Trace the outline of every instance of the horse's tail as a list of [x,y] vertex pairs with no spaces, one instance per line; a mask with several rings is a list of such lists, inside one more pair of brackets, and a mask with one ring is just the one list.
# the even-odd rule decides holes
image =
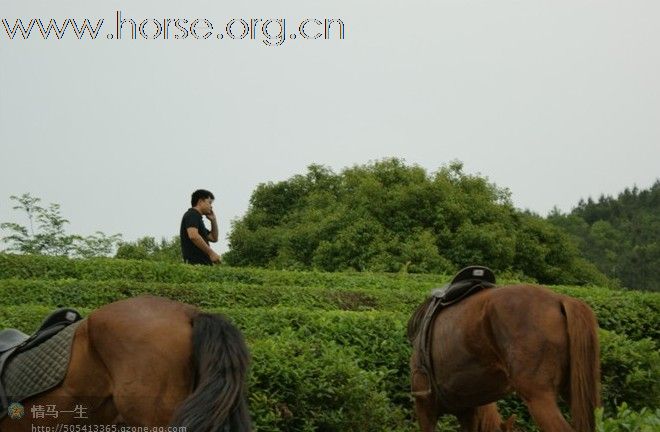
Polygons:
[[170,426],[185,426],[190,432],[222,432],[227,431],[250,432],[252,428],[246,400],[246,375],[249,362],[249,353],[241,332],[223,316],[216,314],[200,313],[193,318],[192,323],[193,330],[192,339],[192,361],[195,380],[194,391],[182,404],[174,415]]
[[570,408],[573,425],[577,432],[593,432],[595,428],[594,409],[600,405],[600,376],[599,345],[597,333],[597,322],[593,312],[585,303],[575,299],[567,298],[562,301],[563,310],[566,316],[569,344],[570,366]]

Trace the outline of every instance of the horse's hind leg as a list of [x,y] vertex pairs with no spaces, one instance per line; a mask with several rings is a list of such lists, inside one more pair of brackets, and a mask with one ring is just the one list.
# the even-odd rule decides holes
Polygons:
[[546,392],[530,398],[523,398],[528,409],[535,422],[543,432],[575,432],[563,416],[557,405],[555,395],[551,392]]
[[461,432],[478,432],[477,425],[478,427],[477,411],[474,407],[473,409],[466,410],[456,414],[457,419],[461,427]]
[[439,411],[435,399],[431,394],[427,397],[415,397],[414,405],[416,414],[421,431],[422,432],[435,432],[439,415]]
[[461,426],[462,432],[499,432],[503,431],[502,426],[503,426],[502,419],[498,411],[495,403],[485,405],[466,410],[457,414],[456,416]]
[[[143,351],[136,352],[133,358],[124,360],[130,368],[116,367],[115,372],[115,383],[113,401],[124,423],[128,425],[164,426],[169,423],[176,409],[191,391],[190,375],[188,358],[179,356],[176,352],[159,350],[160,346],[150,342],[141,347]],[[182,345],[190,340],[162,339],[163,344]],[[170,329],[172,333],[177,334],[176,329]]]

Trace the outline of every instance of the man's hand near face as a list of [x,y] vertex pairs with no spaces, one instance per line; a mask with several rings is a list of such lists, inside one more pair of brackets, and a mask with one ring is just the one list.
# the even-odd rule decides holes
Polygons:
[[210,213],[209,213],[205,215],[208,220],[212,222],[214,222],[216,221],[216,217],[214,212],[211,208]]
[[217,242],[218,240],[218,228],[216,216],[212,208],[211,208],[209,213],[205,215],[207,219],[211,222],[211,231],[210,231],[208,236],[208,240],[212,242]]

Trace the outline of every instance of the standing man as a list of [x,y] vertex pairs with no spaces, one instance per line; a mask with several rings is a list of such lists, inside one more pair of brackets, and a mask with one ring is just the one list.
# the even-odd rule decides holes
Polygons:
[[[218,229],[216,217],[213,211],[212,205],[214,200],[214,196],[210,191],[199,189],[192,194],[191,201],[192,206],[183,216],[180,229],[180,235],[182,254],[185,263],[196,264],[210,265],[221,262],[220,256],[213,251],[209,246],[209,242],[218,242]],[[208,231],[203,221],[202,214],[211,222],[211,231]]]

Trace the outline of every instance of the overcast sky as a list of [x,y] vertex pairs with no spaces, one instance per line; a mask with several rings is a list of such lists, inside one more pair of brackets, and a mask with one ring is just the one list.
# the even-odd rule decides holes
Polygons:
[[[630,186],[649,187],[660,174],[660,1],[572,1],[312,0],[230,2],[210,1],[46,1],[2,0],[0,15],[13,28],[16,19],[75,19],[105,20],[96,40],[79,40],[71,33],[44,41],[36,27],[28,40],[10,39],[0,22],[0,221],[22,221],[11,208],[10,195],[27,192],[62,206],[62,212],[71,222],[68,231],[87,235],[99,229],[107,234],[120,233],[129,240],[145,236],[177,236],[181,216],[189,206],[190,192],[199,187],[213,190],[223,239],[233,219],[243,216],[255,185],[303,173],[311,162],[330,166],[335,170],[395,155],[432,171],[456,158],[464,162],[467,173],[480,173],[511,192],[515,206],[546,214],[554,206],[569,211],[581,197],[615,194]],[[289,38],[277,47],[264,44],[260,25],[256,25],[253,40],[217,36],[233,18],[286,18],[286,34],[296,33],[303,19],[341,18],[345,26],[345,40]],[[119,40],[114,39],[116,10],[126,19],[209,19],[215,33],[207,39],[170,39],[130,40],[130,30]],[[158,32],[154,23],[144,27],[148,36]],[[277,34],[278,27],[270,23],[270,35]],[[226,240],[216,250],[226,252]]]

